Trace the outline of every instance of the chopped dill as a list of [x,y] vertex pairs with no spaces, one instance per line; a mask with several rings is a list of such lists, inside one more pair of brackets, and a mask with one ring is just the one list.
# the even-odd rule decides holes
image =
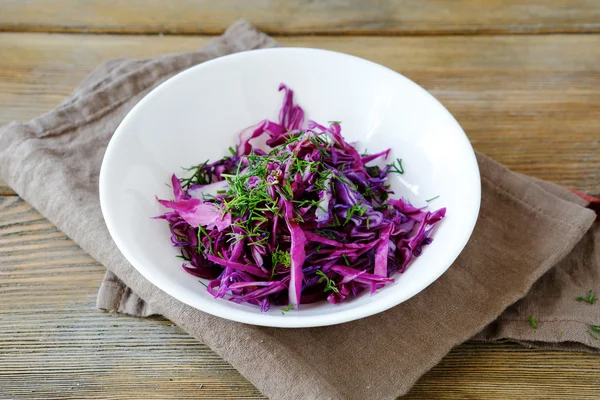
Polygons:
[[324,291],[327,292],[331,291],[337,293],[339,292],[338,288],[335,286],[335,282],[331,279],[323,272],[319,270],[315,273],[320,276],[318,283],[322,283],[324,280],[326,285]]
[[[206,229],[203,226],[199,225],[198,227],[197,238],[198,242],[198,246],[197,250],[200,254],[202,249],[205,253],[209,253],[213,255],[214,255],[212,247],[212,240],[209,234]],[[202,235],[208,239],[208,246],[205,245],[202,239]]]
[[402,159],[399,158],[390,164],[388,164],[386,165],[390,167],[390,172],[394,172],[400,174],[404,174],[405,171],[404,170],[402,164]]
[[194,171],[192,176],[188,178],[182,178],[181,181],[182,188],[185,190],[194,185],[203,185],[212,183],[213,181],[212,173],[208,167],[207,169],[208,160],[203,163],[198,165],[187,168],[183,168],[184,170],[189,172]]
[[287,306],[281,309],[282,311],[282,315],[283,315],[287,312],[291,311],[295,306],[296,304],[294,303],[292,303]]
[[343,259],[347,266],[350,266],[350,263],[346,255],[344,254],[342,254]]
[[537,329],[538,328],[538,324],[537,323],[532,315],[530,315],[529,318],[530,325],[531,325],[533,329]]
[[595,296],[594,292],[591,290],[589,290],[588,295],[587,297],[581,296],[576,297],[576,300],[580,302],[586,302],[590,304],[594,304],[597,299]]
[[348,211],[347,216],[344,222],[344,225],[346,225],[354,215],[355,214],[357,214],[362,217],[367,210],[368,212],[368,207],[360,205],[353,205]]
[[274,268],[278,265],[282,265],[285,267],[289,268],[291,264],[291,256],[289,252],[285,251],[277,250],[271,255],[273,268]]

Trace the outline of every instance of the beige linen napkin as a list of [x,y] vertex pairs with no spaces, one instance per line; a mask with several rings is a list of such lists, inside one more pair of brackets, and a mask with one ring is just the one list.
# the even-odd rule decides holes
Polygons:
[[[241,21],[198,51],[146,60],[115,60],[102,65],[64,102],[51,112],[25,123],[14,122],[0,130],[0,175],[13,189],[108,269],[98,297],[98,308],[137,315],[162,314],[205,343],[236,368],[266,395],[274,399],[392,399],[407,392],[419,377],[438,362],[454,346],[474,336],[482,340],[506,339],[542,347],[598,351],[600,343],[588,333],[589,324],[600,324],[600,305],[577,302],[574,297],[586,294],[589,289],[600,290],[600,244],[597,224],[591,229],[595,216],[579,197],[556,185],[511,172],[483,155],[477,155],[482,177],[482,204],[480,217],[470,242],[452,267],[437,281],[416,297],[386,312],[361,320],[337,326],[307,329],[274,329],[234,323],[202,313],[173,299],[149,283],[126,261],[110,238],[100,211],[98,195],[98,176],[101,160],[110,137],[126,113],[151,89],[179,71],[212,58],[239,51],[276,46],[273,40]],[[534,330],[527,319],[532,314],[539,327]]]

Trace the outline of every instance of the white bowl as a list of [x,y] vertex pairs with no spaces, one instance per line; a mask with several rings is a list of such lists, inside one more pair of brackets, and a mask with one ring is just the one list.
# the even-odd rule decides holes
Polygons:
[[[398,305],[420,292],[446,271],[465,246],[475,225],[480,205],[480,178],[474,152],[464,132],[454,118],[438,101],[419,86],[396,72],[366,60],[332,51],[297,48],[279,48],[239,53],[209,61],[180,73],[153,90],[130,111],[116,131],[106,151],[100,175],[100,198],[103,214],[112,238],[128,261],[153,284],[175,298],[202,311],[227,319],[250,324],[279,327],[310,327],[337,324],[369,316]],[[181,168],[226,156],[228,147],[236,144],[240,130],[265,118],[277,120],[283,94],[276,89],[283,82],[294,90],[296,102],[303,107],[308,118],[319,122],[342,121],[342,133],[348,141],[357,141],[360,148],[375,152],[392,147],[392,158],[403,158],[404,175],[393,174],[392,187],[398,196],[406,197],[416,205],[426,205],[426,199],[440,196],[429,204],[433,208],[447,207],[447,215],[433,233],[433,243],[425,247],[422,256],[415,259],[404,274],[394,276],[397,280],[371,297],[368,293],[336,306],[326,302],[304,305],[283,315],[278,306],[263,314],[257,306],[213,298],[199,280],[182,270],[177,250],[171,246],[169,229],[164,221],[151,218],[166,211],[154,199],[173,197],[168,185],[172,173],[182,174]]]

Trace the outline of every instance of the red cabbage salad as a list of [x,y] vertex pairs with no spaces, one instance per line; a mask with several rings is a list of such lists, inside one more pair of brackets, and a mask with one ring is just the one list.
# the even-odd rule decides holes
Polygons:
[[342,137],[340,122],[331,122],[327,126],[305,119],[303,109],[293,102],[293,91],[282,84],[279,90],[284,92],[284,99],[277,123],[265,120],[241,132],[237,149],[230,148],[230,155],[211,163],[207,162],[187,169],[189,177],[172,176],[173,200],[157,200],[170,211],[157,217],[168,221],[172,245],[180,249],[185,271],[194,276],[209,280],[206,290],[216,298],[225,298],[237,303],[251,303],[266,312],[272,306],[284,306],[283,311],[297,309],[300,305],[325,300],[335,304],[349,300],[367,289],[372,294],[394,280],[393,275],[405,271],[413,258],[421,254],[424,246],[432,243],[431,230],[446,215],[445,207],[436,211],[414,207],[407,200],[390,198],[393,193],[386,182],[390,173],[404,174],[401,159],[385,164],[391,149],[373,154],[361,154]]

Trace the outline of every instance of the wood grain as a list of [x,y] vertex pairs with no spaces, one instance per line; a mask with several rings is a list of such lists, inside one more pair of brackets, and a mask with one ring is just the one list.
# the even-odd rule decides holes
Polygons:
[[[0,358],[0,398],[39,399],[103,398],[124,399],[174,398],[183,399],[263,399],[260,393],[234,369],[209,349],[166,320],[159,318],[136,318],[99,312],[95,308],[95,295],[104,272],[103,268],[21,199],[14,197],[0,197]],[[575,389],[579,399],[597,399],[597,383],[600,379],[600,369],[595,355],[529,350],[516,345],[467,343],[455,349],[437,366],[422,378],[406,399],[504,399],[508,398],[531,399],[562,399],[570,397]]]
[[[18,197],[0,181],[0,398],[19,399],[98,398],[133,399],[168,398],[228,398],[263,399],[259,392],[216,354],[162,318],[139,319],[95,311],[95,292],[105,270]],[[428,89],[446,105],[466,130],[474,146],[514,169],[598,195],[600,190],[600,35],[393,37],[279,37],[284,45],[327,48],[361,56],[398,70]],[[264,12],[274,1],[247,3],[189,1],[174,3],[135,0],[119,6],[113,0],[77,2],[61,0],[50,2],[5,0],[0,7],[0,30],[55,31],[217,33],[243,13],[264,29],[283,34],[322,33],[406,34],[524,32],[590,32],[599,30],[598,1],[555,1],[518,3],[514,1],[458,1],[450,11],[440,1],[406,2],[382,2],[361,6],[358,1],[330,2],[293,1]],[[27,120],[56,106],[99,62],[116,57],[150,57],[164,53],[191,50],[204,44],[208,37],[0,34],[0,125],[15,120]],[[561,399],[568,398],[597,399],[600,374],[596,355],[529,350],[513,345],[467,343],[455,349],[418,383],[406,399],[539,399]]]
[[[279,37],[283,45],[326,48],[356,55],[375,61],[401,72],[423,86],[444,103],[462,125],[476,149],[487,154],[517,171],[553,181],[596,195],[600,194],[600,42],[600,34],[587,35],[456,36],[434,37]],[[143,36],[27,34],[0,34],[0,125],[14,119],[26,120],[53,108],[100,62],[115,57],[147,57],[169,52],[192,50],[202,45],[208,38],[181,36]]]
[[600,3],[595,0],[463,0],[459,1],[437,0],[380,0],[376,1],[350,0],[252,0],[179,0],[167,2],[159,0],[131,0],[124,2],[116,0],[53,0],[3,0],[0,16],[0,30],[8,31],[45,32],[140,33],[217,34],[239,18],[245,18],[262,30],[274,34],[384,34],[393,35],[511,33],[563,33],[600,31]]

